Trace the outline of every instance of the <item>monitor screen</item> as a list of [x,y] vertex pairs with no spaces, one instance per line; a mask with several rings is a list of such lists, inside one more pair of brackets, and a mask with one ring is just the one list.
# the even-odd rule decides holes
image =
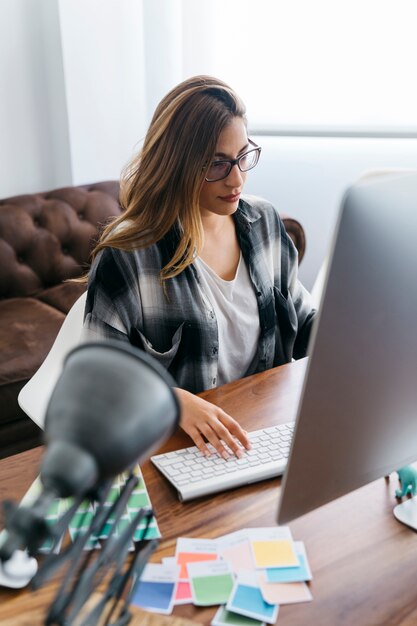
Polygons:
[[396,173],[363,181],[352,187],[345,195],[336,229],[319,312],[311,340],[309,360],[295,426],[288,465],[283,480],[278,512],[278,523],[283,524],[394,470],[417,459],[417,173]]

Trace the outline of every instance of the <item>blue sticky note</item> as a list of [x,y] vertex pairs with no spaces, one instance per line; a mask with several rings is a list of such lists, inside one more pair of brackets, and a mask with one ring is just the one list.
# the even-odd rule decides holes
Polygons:
[[131,603],[145,609],[159,611],[169,611],[174,591],[175,583],[161,582],[154,582],[140,581],[140,582],[135,591]]
[[304,555],[298,554],[300,565],[296,567],[271,568],[265,569],[267,582],[285,583],[306,581],[311,580],[311,573]]
[[274,623],[277,615],[278,609],[277,605],[272,605],[265,602],[259,588],[249,585],[238,583],[235,588],[233,593],[226,606],[227,610],[258,619],[262,619],[270,623]]

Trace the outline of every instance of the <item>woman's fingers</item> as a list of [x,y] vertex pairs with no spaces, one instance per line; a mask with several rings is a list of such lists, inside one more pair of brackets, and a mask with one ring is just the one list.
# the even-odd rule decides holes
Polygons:
[[241,449],[239,445],[236,442],[234,438],[237,438],[244,448],[249,449],[251,448],[250,442],[246,431],[229,415],[222,411],[222,412],[219,416],[219,418],[226,428],[229,435],[230,440],[233,442],[233,446],[229,444],[229,440],[225,440],[227,444],[231,447],[234,452],[237,449]]
[[[226,459],[230,458],[230,452],[226,448],[223,442],[227,437],[221,437],[215,429],[216,424],[206,423],[202,425],[201,430],[202,433],[207,440],[215,449],[219,455]],[[221,426],[220,422],[217,423]],[[225,428],[225,432],[227,432]]]
[[211,456],[211,452],[208,447],[203,437],[198,431],[199,430],[195,429],[192,431],[187,433],[193,440],[196,446],[205,457]]
[[210,456],[210,450],[205,441],[209,442],[222,457],[226,459],[232,454],[241,457],[243,453],[242,446],[250,450],[250,443],[246,433],[233,418],[218,407],[182,389],[176,389],[181,405],[181,426],[193,440],[198,449],[206,456]]

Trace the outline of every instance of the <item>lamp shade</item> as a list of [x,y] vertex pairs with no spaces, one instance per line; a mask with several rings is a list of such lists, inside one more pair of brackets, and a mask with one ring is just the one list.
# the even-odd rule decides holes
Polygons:
[[175,383],[171,377],[159,363],[141,350],[121,341],[102,341],[82,344],[70,352],[65,360],[62,372],[49,401],[45,419],[45,439],[47,446],[41,469],[41,479],[45,488],[53,490],[61,497],[83,493],[123,471],[135,462],[145,459],[172,434],[179,421],[179,406],[172,388]]

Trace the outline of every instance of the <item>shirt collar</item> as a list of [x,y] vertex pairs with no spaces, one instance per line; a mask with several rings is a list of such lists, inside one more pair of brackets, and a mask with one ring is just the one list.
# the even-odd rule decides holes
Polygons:
[[260,211],[252,206],[247,199],[241,197],[239,201],[238,207],[235,216],[236,221],[241,225],[249,227],[261,218],[261,214]]

